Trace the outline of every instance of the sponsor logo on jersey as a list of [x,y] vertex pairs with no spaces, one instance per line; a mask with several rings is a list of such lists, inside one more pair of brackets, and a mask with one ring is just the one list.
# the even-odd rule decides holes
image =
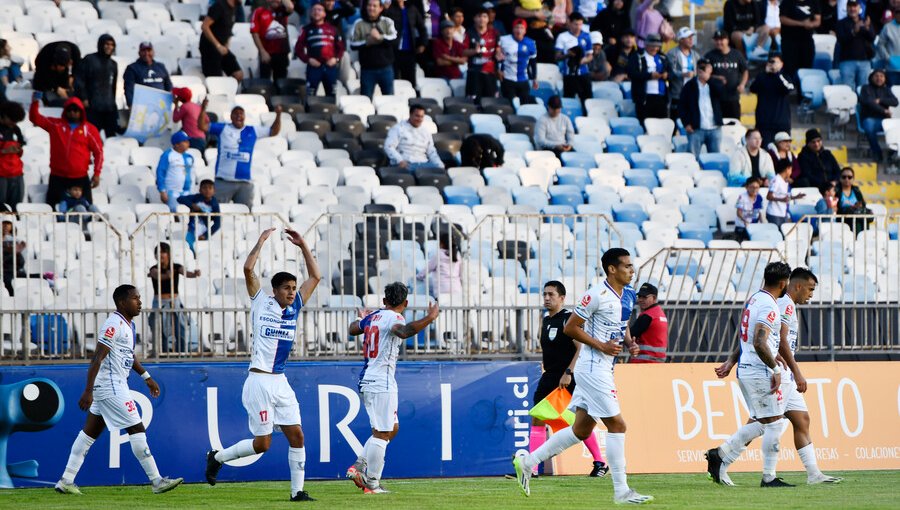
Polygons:
[[581,301],[581,306],[584,307],[588,306],[591,300],[591,296],[589,294],[585,294]]
[[794,309],[793,305],[789,305],[786,307],[785,314],[785,315],[789,316],[793,315],[794,311]]
[[767,319],[769,323],[774,323],[774,322],[776,318],[776,314],[774,311],[770,311],[768,315],[767,314]]
[[280,339],[287,340],[292,340],[294,336],[294,330],[266,327],[263,330],[263,336]]
[[103,337],[107,339],[112,339],[114,336],[115,332],[115,328],[111,326],[105,330]]
[[555,340],[556,336],[557,336],[558,328],[550,328],[548,331],[548,337],[551,341]]

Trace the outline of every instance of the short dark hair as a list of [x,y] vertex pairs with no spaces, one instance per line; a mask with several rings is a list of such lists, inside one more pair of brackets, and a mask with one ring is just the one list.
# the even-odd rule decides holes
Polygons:
[[292,281],[297,281],[296,276],[292,274],[287,272],[282,271],[275,273],[271,279],[271,284],[273,289],[277,288],[287,282]]
[[761,185],[761,181],[760,178],[751,176],[744,182],[743,186],[746,187],[754,183]]
[[401,304],[406,301],[409,291],[407,286],[400,282],[394,282],[387,285],[384,290],[384,298],[388,306],[393,307],[399,306]]
[[818,283],[817,278],[813,272],[806,268],[799,267],[794,269],[791,273],[790,278],[791,281],[796,280],[811,280],[816,283]]
[[572,12],[569,16],[568,20],[571,22],[572,21],[585,21],[584,17],[581,13],[576,11],[577,12]]
[[754,132],[762,134],[761,133],[761,132],[758,128],[754,127],[748,128],[745,134],[745,140]]
[[82,184],[78,183],[72,183],[74,184],[70,184],[66,189],[69,190],[77,188],[78,189],[83,191],[83,187]]
[[457,12],[462,13],[464,14],[464,10],[460,7],[455,7],[450,10],[450,14],[451,16],[456,14]]
[[786,158],[784,159],[777,159],[775,162],[774,169],[777,174],[782,172],[788,169],[791,169],[793,165],[792,161]]
[[158,246],[155,251],[157,255],[160,253],[171,253],[171,248],[169,244],[165,242],[160,242]]
[[482,6],[476,9],[473,15],[473,18],[483,14],[484,15],[488,16],[490,15],[488,9]]
[[136,286],[128,284],[124,284],[119,286],[114,290],[113,295],[113,303],[117,306],[123,301],[128,298],[132,291],[136,291]]
[[621,257],[630,256],[629,251],[623,248],[610,248],[601,256],[601,262],[604,273],[608,273],[608,268],[611,266],[618,266]]
[[557,292],[561,296],[566,296],[566,290],[564,284],[557,280],[550,280],[544,284],[544,288],[549,287],[553,287]]
[[245,110],[242,106],[237,105],[232,108],[230,113],[233,113],[238,110],[242,111],[246,111]]
[[425,107],[421,104],[420,103],[416,103],[409,106],[409,113],[412,114],[416,111],[419,110],[425,112],[427,111]]
[[701,58],[697,63],[697,68],[699,69],[703,69],[712,65],[710,60],[709,60],[705,58]]
[[203,179],[200,183],[200,187],[202,187],[206,185],[215,186],[215,184],[213,180],[209,179]]
[[781,281],[789,279],[791,276],[791,268],[787,263],[778,261],[767,264],[764,271],[764,284],[767,286],[773,286],[777,284]]
[[826,181],[824,182],[818,186],[820,193],[824,196],[825,193],[835,187],[834,183],[831,181]]
[[0,117],[5,117],[15,123],[18,123],[23,121],[25,117],[25,111],[20,103],[9,101],[0,102]]

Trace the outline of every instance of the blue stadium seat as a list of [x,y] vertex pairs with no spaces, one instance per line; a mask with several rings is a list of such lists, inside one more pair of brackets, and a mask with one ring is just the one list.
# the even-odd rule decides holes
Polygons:
[[805,215],[813,215],[817,214],[815,206],[811,204],[790,204],[789,210],[791,217],[794,222],[798,222]]
[[659,154],[655,153],[648,153],[636,152],[631,154],[629,158],[632,168],[645,168],[653,170],[655,172],[666,168],[665,162]]
[[552,96],[557,95],[558,93],[554,86],[550,83],[541,81],[539,84],[538,89],[532,89],[530,94],[534,97],[542,100],[545,105]]
[[578,187],[573,185],[557,185],[549,187],[550,201],[550,205],[564,205],[571,206],[574,214],[574,208],[584,203],[584,199],[583,195]]
[[565,152],[559,155],[564,167],[574,167],[588,170],[596,167],[596,163],[593,154],[582,152]]
[[592,85],[593,98],[600,99],[606,99],[618,104],[625,98],[623,91],[617,83],[613,81],[601,81],[599,82],[593,82]]
[[505,133],[506,129],[502,119],[499,115],[493,114],[485,114],[472,114],[470,117],[470,122],[474,133],[483,134],[490,134],[496,136],[501,133]]
[[619,83],[619,85],[623,93],[625,99],[630,99],[632,98],[631,89],[631,82],[629,81],[623,81]]
[[713,240],[713,230],[704,223],[684,222],[678,225],[679,237],[683,239],[694,239],[703,241],[705,245],[708,245],[711,240]]
[[477,193],[473,188],[466,186],[449,185],[444,187],[443,192],[447,204],[451,204],[466,205],[470,207],[480,204],[480,199]]
[[562,97],[562,113],[566,115],[574,122],[575,118],[583,115],[583,110],[581,102],[579,98]]
[[827,73],[829,80],[832,85],[837,85],[844,84],[839,69],[828,69]]
[[560,185],[573,185],[583,192],[590,181],[590,179],[587,171],[581,168],[573,167],[558,168],[556,172],[557,183]]
[[548,205],[541,208],[541,213],[545,215],[550,215],[550,217],[545,217],[544,221],[547,223],[564,223],[571,229],[574,223],[574,218],[569,217],[564,219],[561,215],[572,215],[576,212],[574,206],[570,205]]
[[513,190],[513,197],[515,204],[519,204],[530,205],[537,210],[541,209],[546,205],[548,205],[548,199],[542,190],[536,187],[524,187]]
[[809,113],[816,111],[824,104],[824,98],[823,87],[830,83],[825,71],[819,69],[811,70],[807,70],[811,72],[801,74],[802,69],[798,71],[800,83],[800,91],[803,98],[802,102],[800,106],[802,112]]
[[715,208],[702,205],[690,204],[692,205],[684,205],[680,207],[685,223],[696,223],[705,224],[710,228],[716,228],[718,220]]
[[813,64],[813,68],[822,70],[826,72],[832,69],[833,65],[833,61],[832,56],[826,53],[822,52],[816,52]]
[[784,240],[778,226],[770,223],[758,223],[756,224],[749,224],[746,227],[750,240],[757,241],[769,241],[778,242]]
[[[594,154],[598,152],[598,148],[602,146],[598,135],[590,133],[576,133],[572,139],[572,147],[575,152],[585,154],[589,154],[593,157]],[[596,167],[595,163],[591,168]]]
[[[645,221],[649,221],[649,217],[640,204],[632,203],[623,203],[619,204],[614,204],[612,208],[615,222],[624,222],[631,223],[638,227]],[[640,234],[639,229],[637,234]]]
[[728,171],[729,173],[730,160],[729,156],[723,153],[704,153],[699,156],[698,160],[703,170],[717,170],[727,177]]
[[683,256],[668,260],[666,264],[669,270],[670,274],[678,276],[685,275],[697,280],[701,273],[700,266],[698,262],[693,257]]
[[544,106],[537,104],[524,104],[520,105],[516,111],[517,115],[524,116],[530,116],[536,120],[542,116],[546,113],[546,109]]
[[633,153],[640,151],[636,141],[635,137],[628,135],[611,135],[606,138],[607,153],[618,153],[622,154],[627,158]]
[[579,214],[604,214],[611,217],[612,215],[612,202],[606,202],[604,203],[595,203],[583,204],[576,207],[576,212]]
[[609,124],[613,134],[622,135],[630,135],[636,137],[645,133],[644,129],[637,118],[631,117],[618,117],[616,118],[609,119]]
[[650,189],[660,186],[656,175],[654,171],[650,169],[632,169],[624,171],[624,176],[627,186],[643,186]]

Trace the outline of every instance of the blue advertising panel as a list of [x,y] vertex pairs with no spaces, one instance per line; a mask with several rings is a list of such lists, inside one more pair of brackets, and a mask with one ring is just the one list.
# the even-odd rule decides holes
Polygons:
[[[454,363],[410,362],[398,365],[399,407],[399,434],[389,446],[385,477],[495,476],[510,471],[510,457],[519,448],[527,448],[532,394],[541,372],[538,362],[476,362]],[[147,431],[148,442],[163,476],[183,476],[187,482],[203,482],[206,451],[229,446],[252,435],[240,397],[248,363],[182,363],[176,364],[145,365],[161,388],[160,398],[152,399],[143,381],[133,373],[129,381]],[[84,423],[86,414],[77,407],[85,385],[86,365],[56,366],[0,367],[0,487],[45,485],[57,481],[64,469],[72,443]],[[300,403],[307,456],[307,479],[340,479],[356,458],[370,434],[369,423],[356,384],[361,363],[303,362],[289,364],[286,373]],[[76,481],[80,485],[101,485],[146,483],[146,476],[132,454],[125,431],[105,431],[91,448]],[[287,440],[276,431],[269,452],[226,464],[219,476],[220,481],[288,480]]]

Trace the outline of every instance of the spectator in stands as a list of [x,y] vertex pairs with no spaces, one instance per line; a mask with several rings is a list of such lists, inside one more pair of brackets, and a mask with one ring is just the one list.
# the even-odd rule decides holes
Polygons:
[[[255,9],[251,17],[250,30],[251,36],[259,52],[259,77],[269,79],[276,80],[287,77],[291,49],[287,30],[288,18],[294,11],[294,6],[292,0],[266,0],[265,4]],[[324,20],[324,7],[321,7],[322,13],[321,19]]]
[[[186,241],[193,251],[196,240],[205,241],[219,230],[221,223],[220,208],[219,203],[215,196],[215,185],[213,180],[205,179],[200,182],[199,194],[183,195],[178,198],[178,204],[185,205],[195,214],[203,214],[199,216],[191,216],[188,225],[188,231],[186,237]],[[212,227],[208,226],[211,215]]]
[[792,196],[790,189],[790,183],[791,166],[787,161],[781,160],[775,168],[775,176],[770,183],[767,196],[766,221],[779,227],[783,224],[789,222],[791,218],[788,209],[788,205],[791,201],[800,199],[806,196],[803,192]]
[[793,153],[791,148],[792,142],[791,136],[786,132],[780,132],[775,135],[772,143],[767,146],[768,151],[773,161],[773,166],[777,165],[780,160],[786,160],[790,162],[792,166],[792,171],[791,178],[795,181],[799,180],[800,172],[799,160]]
[[415,2],[410,2],[406,0],[393,0],[384,12],[385,16],[389,17],[393,22],[398,34],[394,51],[394,67],[395,79],[408,80],[414,88],[416,84],[416,70],[417,60],[426,50],[428,39],[424,18]]
[[11,102],[0,102],[0,205],[6,204],[14,211],[19,203],[23,201],[25,196],[24,167],[21,157],[23,153],[23,148],[26,142],[18,124],[24,120],[25,115],[24,110],[19,103]]
[[620,39],[625,32],[631,30],[631,20],[624,0],[612,0],[611,4],[609,4],[594,17],[590,24],[590,31],[598,31],[602,33],[607,44],[611,46],[617,45]]
[[592,49],[593,50],[592,59],[589,65],[590,81],[605,81],[609,79],[611,67],[606,59],[606,55],[603,49],[603,35],[598,31],[594,31],[589,34],[591,39]]
[[316,95],[320,84],[322,84],[326,96],[334,96],[334,88],[338,78],[340,60],[343,56],[345,48],[341,29],[325,22],[325,8],[320,4],[314,4],[309,8],[310,23],[302,28],[294,48],[294,52],[297,58],[306,64],[307,94],[312,96]]
[[751,48],[744,48],[743,37],[752,35],[764,26],[763,19],[759,3],[753,0],[726,0],[723,9],[723,27],[726,34],[729,34],[732,48],[747,54]]
[[25,82],[21,70],[24,60],[20,57],[13,55],[11,48],[6,39],[0,38],[0,101],[6,101],[5,91],[11,84],[17,86]]
[[[191,88],[172,88],[174,109],[173,116],[173,122],[181,122],[181,130],[185,132],[189,137],[189,147],[196,149],[202,153],[206,147],[206,134],[199,129],[199,117],[201,109],[200,105],[192,101],[192,93]],[[206,121],[208,124],[209,120],[207,115]]]
[[691,151],[698,158],[704,144],[708,153],[719,152],[722,136],[721,130],[722,122],[721,97],[724,93],[724,86],[720,81],[711,79],[712,73],[712,65],[707,59],[701,59],[697,65],[697,75],[686,83],[682,90],[678,109],[680,118],[688,134]]
[[780,6],[780,15],[782,43],[782,48],[787,48],[784,52],[784,68],[785,72],[795,84],[798,84],[797,75],[797,70],[803,68],[811,68],[815,57],[815,48],[812,35],[821,23],[820,1],[816,0],[783,0]]
[[173,87],[168,71],[163,63],[154,60],[154,49],[152,43],[147,40],[139,44],[139,58],[126,67],[123,78],[126,102],[130,108],[132,103],[135,85],[141,85],[167,91],[171,91]]
[[488,9],[480,8],[476,12],[473,18],[473,27],[468,33],[465,53],[468,57],[468,67],[466,79],[466,96],[477,98],[476,101],[483,97],[496,97],[498,89],[496,77],[497,69],[495,58],[501,35],[489,22]]
[[10,296],[14,296],[14,289],[12,285],[13,278],[26,278],[25,265],[25,256],[24,252],[27,246],[25,241],[17,235],[12,219],[5,219],[8,215],[4,214],[2,222],[2,272],[3,282],[7,292]]
[[706,54],[705,58],[711,62],[713,69],[713,80],[719,80],[724,86],[723,95],[720,100],[722,115],[725,118],[741,119],[740,96],[744,91],[749,78],[748,65],[743,54],[730,48],[728,36],[724,31],[715,31],[713,38],[715,48]]
[[816,28],[815,32],[819,34],[827,34],[836,35],[836,25],[838,20],[837,15],[837,0],[820,0],[821,21],[820,25]]
[[449,3],[445,0],[422,0],[422,13],[425,20],[426,30],[428,39],[436,37],[440,34],[440,22],[444,19],[446,19],[446,15],[449,11]]
[[512,0],[500,0],[500,2],[492,0],[484,2],[483,6],[488,11],[488,24],[498,32],[498,38],[507,34],[507,30],[502,20],[498,18],[497,11],[498,3],[503,3],[504,7],[508,7],[512,4]]
[[628,28],[621,36],[617,45],[608,46],[606,50],[607,54],[607,60],[612,65],[611,80],[620,83],[628,80],[628,66],[632,54],[637,52],[637,47],[635,43],[635,34]]
[[535,144],[538,150],[551,150],[559,156],[562,152],[568,152],[572,150],[572,143],[575,133],[573,125],[568,116],[562,114],[562,103],[559,96],[551,96],[547,104],[547,112],[538,119],[535,125],[534,132]]
[[258,137],[277,136],[281,128],[281,105],[275,105],[275,119],[271,127],[249,126],[245,125],[245,110],[237,105],[231,110],[230,123],[217,122],[210,123],[206,115],[207,99],[202,104],[198,124],[200,130],[216,136],[218,141],[218,149],[215,172],[216,178],[216,197],[220,203],[235,202],[251,207],[253,202],[254,186],[252,179],[252,159],[254,147]]
[[728,177],[729,184],[737,184],[744,183],[748,178],[753,177],[759,179],[762,186],[767,187],[770,181],[775,175],[773,162],[771,157],[762,147],[762,137],[759,130],[751,127],[745,134],[745,148],[736,150],[731,156]]
[[879,34],[876,55],[879,67],[887,67],[891,57],[900,55],[900,2],[893,0],[891,11],[893,15],[892,21],[885,23]]
[[79,48],[69,41],[59,41],[45,45],[35,57],[35,72],[32,82],[32,89],[43,93],[43,101],[46,106],[58,107],[63,105],[74,93],[74,74],[77,73],[81,58]]
[[378,85],[383,95],[393,95],[394,67],[394,42],[398,35],[393,22],[390,18],[382,16],[383,6],[380,0],[365,0],[365,12],[361,18],[356,21],[352,28],[350,40],[350,47],[359,51],[359,61],[361,66],[360,79],[361,94],[371,98],[374,93],[375,86]]
[[[46,198],[46,203],[53,206],[60,202],[66,189],[75,184],[80,185],[88,202],[93,202],[91,188],[99,186],[103,159],[103,147],[100,135],[96,128],[86,120],[86,113],[80,99],[73,97],[65,102],[62,118],[48,118],[41,115],[39,104],[41,93],[37,90],[33,96],[29,112],[29,120],[36,126],[48,132],[50,141],[50,173]],[[93,176],[88,178],[88,170],[92,156],[94,168]]]
[[662,363],[666,361],[666,353],[668,341],[668,319],[658,303],[658,288],[650,283],[643,283],[637,293],[637,300],[641,313],[630,327],[630,333],[639,349],[638,354],[631,357],[628,363]]
[[821,134],[818,129],[813,128],[806,131],[806,144],[798,156],[800,171],[799,177],[796,181],[798,187],[817,187],[824,182],[831,181],[838,182],[840,174],[840,167],[831,151],[824,148]]
[[449,16],[449,20],[453,23],[452,38],[458,42],[463,43],[466,37],[466,29],[464,25],[465,21],[465,15],[463,9],[459,7],[453,7],[450,11]]
[[688,27],[681,27],[677,34],[678,45],[670,50],[667,54],[669,95],[670,99],[670,116],[674,119],[678,118],[678,107],[681,91],[685,83],[696,75],[696,66],[701,57],[694,47],[694,40],[695,32]]
[[[846,167],[842,169],[840,177],[840,190],[837,197],[837,215],[860,215],[873,214],[868,208],[865,199],[859,187],[854,184],[855,172],[851,167]],[[864,218],[844,218],[845,223],[850,226],[854,234],[860,232],[866,228],[868,220]]]
[[874,43],[875,35],[871,27],[871,21],[867,16],[864,20],[860,14],[860,4],[855,0],[849,0],[847,4],[847,17],[837,23],[836,32],[839,51],[839,66],[842,82],[855,90],[866,83],[872,68],[871,60],[875,55]]
[[384,143],[384,150],[392,165],[407,169],[411,172],[422,167],[445,168],[435,147],[430,131],[423,125],[425,118],[425,109],[420,105],[412,105],[409,109],[409,118],[396,124],[390,128]]
[[[83,193],[83,187],[79,184],[72,184],[66,191],[60,202],[55,207],[56,211],[64,214],[73,213],[98,213],[99,209],[86,198]],[[89,222],[91,218],[80,214],[65,218],[67,221],[84,225]],[[59,219],[63,222],[63,217]]]
[[448,228],[443,228],[440,236],[438,248],[429,260],[426,268],[418,272],[416,278],[419,282],[428,279],[428,293],[435,298],[442,294],[448,294],[461,295],[462,291],[461,274],[460,276],[461,266],[460,241]]
[[[555,62],[554,40],[552,34],[552,11],[540,0],[516,0],[515,17],[526,20],[527,26],[526,36],[535,43],[537,52],[537,62],[546,63],[551,63]],[[513,29],[515,30],[515,23]]]
[[835,188],[835,183],[829,181],[820,185],[818,188],[822,197],[817,202],[815,206],[816,213],[821,215],[832,214],[832,215],[837,214],[838,208],[838,201]]
[[780,51],[777,41],[777,36],[781,33],[780,10],[780,0],[764,0],[763,4],[761,8],[764,24],[761,28],[757,42],[757,47],[764,48],[769,38],[773,39],[769,48],[770,52]]
[[757,127],[760,131],[764,145],[768,145],[778,132],[790,132],[791,128],[790,94],[794,92],[795,88],[793,82],[782,73],[783,61],[780,54],[772,53],[768,58],[764,72],[757,75],[750,87],[750,92],[757,95],[757,103],[755,112]]
[[538,89],[535,60],[537,53],[536,42],[526,36],[527,22],[521,18],[513,21],[512,34],[501,37],[497,52],[497,60],[501,63],[502,75],[500,90],[501,96],[511,100],[518,97],[521,104],[532,103],[534,102],[529,89],[529,79],[533,79],[532,88]]
[[[197,337],[191,329],[189,317],[183,312],[177,311],[185,308],[178,297],[179,279],[182,275],[187,278],[198,278],[201,273],[200,269],[188,271],[180,264],[173,264],[171,258],[171,249],[169,243],[161,242],[158,247],[154,250],[157,257],[157,264],[152,265],[147,275],[151,280],[154,293],[149,321],[151,332],[154,336],[159,332],[162,338],[161,348],[166,352],[183,352],[196,349],[197,345]],[[162,312],[162,310],[173,310],[170,312]]]
[[464,54],[465,48],[454,36],[455,24],[451,21],[445,20],[441,22],[441,37],[432,39],[431,44],[431,53],[435,63],[433,70],[434,76],[450,80],[462,78],[462,73],[460,66],[467,63],[467,59]]
[[656,35],[664,42],[670,41],[674,38],[674,34],[670,24],[665,19],[661,12],[655,8],[659,4],[660,0],[643,0],[636,10],[635,21],[635,31],[637,38],[637,46],[642,49],[646,47],[649,35]]
[[356,14],[356,8],[353,2],[346,0],[336,1],[338,0],[323,0],[321,3],[325,9],[326,13],[326,21],[343,33],[343,22]]
[[156,170],[156,186],[162,203],[166,203],[172,213],[177,211],[178,198],[189,193],[192,181],[191,174],[194,161],[193,156],[187,153],[190,137],[183,131],[178,131],[172,135],[170,140],[172,146],[161,154]]
[[746,228],[746,225],[759,223],[763,221],[762,211],[763,200],[759,192],[761,185],[760,179],[756,177],[750,177],[744,183],[745,192],[738,195],[736,203],[735,236],[737,241],[740,242],[750,239]]
[[861,123],[869,142],[873,159],[878,163],[884,160],[883,152],[879,144],[878,134],[882,129],[882,120],[892,117],[891,108],[898,106],[898,100],[886,83],[886,72],[881,69],[877,69],[868,76],[868,84],[862,87],[859,98]]
[[590,36],[582,30],[584,23],[584,17],[578,12],[574,12],[569,16],[567,31],[561,32],[557,37],[555,45],[555,58],[563,77],[563,97],[579,97],[582,102],[593,97],[589,65],[593,56],[593,48]]
[[643,123],[646,118],[668,118],[669,108],[669,97],[667,84],[668,76],[668,64],[666,56],[660,52],[662,42],[659,36],[655,34],[647,35],[644,49],[631,54],[629,61],[629,76],[632,83],[632,97],[636,106],[637,118]]
[[228,46],[232,33],[236,12],[242,9],[239,0],[219,0],[211,5],[201,25],[201,32],[199,46],[203,74],[208,77],[225,75],[234,77],[239,82],[243,80],[244,75],[236,56],[230,50]]
[[75,77],[74,88],[76,95],[82,100],[87,112],[87,119],[99,129],[104,131],[107,138],[114,136],[119,132],[118,119],[118,107],[116,101],[116,90],[118,75],[118,68],[117,63],[112,57],[117,47],[114,38],[106,33],[98,37],[97,52],[85,56]]

